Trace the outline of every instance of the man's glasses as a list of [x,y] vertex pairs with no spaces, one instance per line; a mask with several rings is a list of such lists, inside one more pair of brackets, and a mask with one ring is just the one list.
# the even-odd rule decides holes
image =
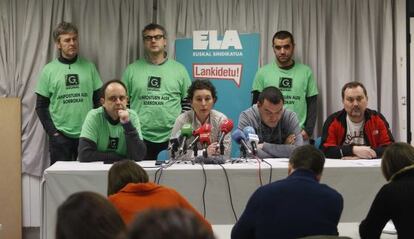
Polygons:
[[153,39],[157,41],[163,38],[165,36],[163,35],[155,35],[153,36],[147,35],[142,38],[146,41],[152,41]]

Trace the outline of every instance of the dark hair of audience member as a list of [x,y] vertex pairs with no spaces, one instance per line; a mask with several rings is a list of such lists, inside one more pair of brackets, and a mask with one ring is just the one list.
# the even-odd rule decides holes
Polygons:
[[197,90],[206,90],[210,91],[212,98],[213,96],[214,102],[214,104],[217,100],[217,94],[216,89],[212,83],[208,80],[204,79],[195,79],[190,86],[187,91],[188,94],[188,98],[190,101],[193,100],[194,92]]
[[103,196],[93,192],[79,192],[71,195],[57,208],[56,239],[89,239],[93,238],[106,239],[119,239],[125,237],[126,227],[122,219],[112,204]]
[[405,167],[410,166],[414,164],[414,148],[409,144],[401,142],[397,142],[399,143],[394,143],[390,145],[386,148],[382,157],[381,166],[382,171],[384,176],[388,182],[392,177],[394,175]]
[[127,239],[166,239],[164,238],[173,239],[214,239],[214,234],[191,212],[185,209],[179,208],[166,208],[162,209],[151,209],[144,211],[137,216],[131,225]]
[[318,175],[322,174],[323,169],[325,161],[325,157],[323,153],[312,145],[302,145],[304,146],[297,147],[292,153],[288,162],[292,165],[293,169],[306,169],[311,171]]
[[259,94],[258,101],[261,104],[265,103],[264,102],[264,100],[266,100],[273,104],[279,104],[281,101],[284,102],[284,98],[281,92],[278,88],[271,86],[272,87],[267,87]]
[[134,161],[130,160],[122,160],[113,164],[110,169],[108,173],[108,188],[107,195],[109,196],[118,192],[123,188],[129,183],[147,183],[149,180],[148,175],[145,170]]

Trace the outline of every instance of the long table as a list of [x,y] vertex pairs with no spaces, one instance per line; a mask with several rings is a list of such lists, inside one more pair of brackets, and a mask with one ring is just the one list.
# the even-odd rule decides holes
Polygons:
[[[202,213],[204,208],[203,203],[203,190],[205,184],[205,193],[204,191],[206,218],[212,224],[234,224],[236,220],[232,208],[232,203],[237,218],[242,213],[249,197],[260,185],[259,174],[263,184],[268,183],[270,174],[272,172],[271,182],[287,177],[288,159],[266,159],[272,167],[264,163],[259,163],[255,160],[243,161],[239,163],[219,165],[204,165],[204,171],[202,165],[187,163],[177,163],[162,171],[159,183],[174,188],[188,199],[190,203]],[[45,171],[42,186],[42,218],[41,235],[43,239],[54,239],[57,208],[70,194],[81,191],[93,191],[106,196],[107,188],[107,175],[110,165],[99,162],[88,163],[72,162],[57,162]],[[321,182],[334,188],[341,193],[344,199],[344,208],[340,222],[359,222],[366,214],[373,199],[380,188],[385,182],[380,169],[380,160],[339,160],[327,159]],[[138,162],[148,173],[152,182],[157,169],[153,161]]]

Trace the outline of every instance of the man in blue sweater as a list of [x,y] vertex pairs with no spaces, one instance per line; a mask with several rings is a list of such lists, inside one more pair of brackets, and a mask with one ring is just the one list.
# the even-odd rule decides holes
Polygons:
[[323,154],[311,145],[306,145],[296,148],[293,152],[289,161],[288,172],[289,176],[285,179],[268,184],[256,190],[249,200],[243,213],[238,221],[232,229],[231,239],[254,238],[282,238],[287,239],[315,235],[338,235],[337,227],[343,208],[343,198],[338,192],[324,184],[319,183],[322,174],[325,158]]

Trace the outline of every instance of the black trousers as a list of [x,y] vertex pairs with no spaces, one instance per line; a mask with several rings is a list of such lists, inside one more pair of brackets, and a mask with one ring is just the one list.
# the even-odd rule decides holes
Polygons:
[[60,133],[58,136],[49,136],[49,143],[50,161],[50,165],[54,164],[57,161],[75,161],[77,160],[79,139],[77,138],[71,138],[67,137]]
[[159,153],[160,152],[168,148],[169,141],[158,143],[151,142],[144,139],[144,143],[146,144],[147,150],[147,154],[144,160],[156,160]]

